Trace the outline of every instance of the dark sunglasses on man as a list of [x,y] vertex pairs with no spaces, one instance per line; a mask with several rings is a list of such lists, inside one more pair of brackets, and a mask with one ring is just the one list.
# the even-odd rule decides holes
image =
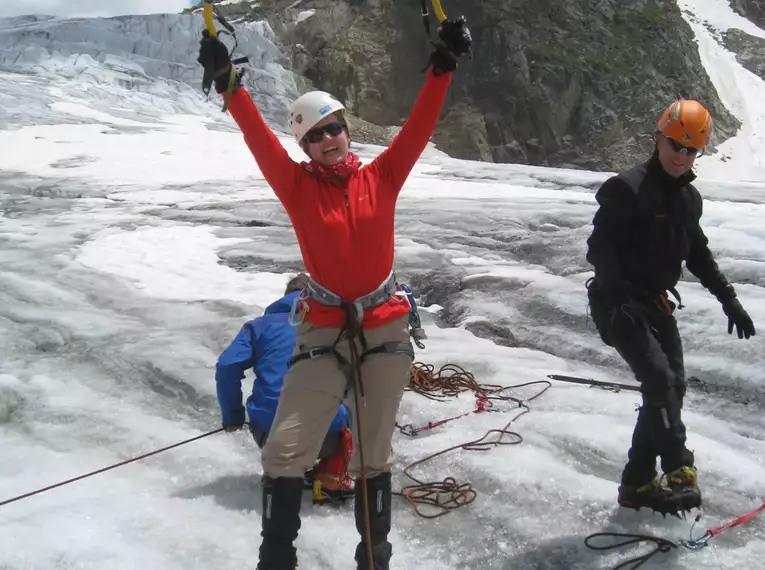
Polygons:
[[344,126],[338,122],[334,122],[326,125],[309,130],[305,135],[305,140],[310,143],[318,143],[323,140],[325,132],[332,137],[336,137],[344,130]]
[[704,149],[699,149],[682,145],[675,140],[662,134],[661,136],[666,139],[669,143],[672,149],[676,152],[684,152],[690,156],[694,156],[698,158],[704,154]]

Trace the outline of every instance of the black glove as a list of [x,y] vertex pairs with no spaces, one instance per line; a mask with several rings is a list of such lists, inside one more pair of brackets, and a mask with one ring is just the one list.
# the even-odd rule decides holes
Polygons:
[[432,65],[434,74],[438,76],[446,72],[451,72],[457,69],[457,61],[460,56],[470,53],[472,42],[471,34],[467,26],[463,16],[456,20],[446,20],[440,24],[438,31],[439,40],[433,43],[436,49],[431,54],[429,62]]
[[744,338],[748,339],[752,336],[755,336],[755,328],[752,320],[735,296],[722,304],[723,311],[728,317],[728,334],[732,334],[734,325],[736,326],[738,338],[740,339]]
[[226,91],[229,85],[231,72],[231,61],[228,49],[218,38],[211,36],[207,30],[203,30],[200,42],[199,56],[197,60],[205,69],[203,81],[203,91],[207,94],[213,81],[217,92],[222,93]]

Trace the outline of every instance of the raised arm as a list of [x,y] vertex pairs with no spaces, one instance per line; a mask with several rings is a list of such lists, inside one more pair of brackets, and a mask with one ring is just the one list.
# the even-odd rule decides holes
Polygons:
[[403,127],[388,148],[373,161],[371,167],[378,169],[380,173],[396,191],[400,190],[431,137],[437,123],[451,79],[451,73],[445,73],[438,77],[429,72],[424,85],[420,92],[410,115]]
[[241,130],[247,144],[266,180],[282,203],[288,209],[289,204],[294,202],[300,186],[299,179],[303,171],[297,163],[293,161],[276,136],[268,126],[244,87],[240,83],[240,76],[232,70],[232,64],[226,46],[216,38],[209,35],[204,35],[201,41],[198,61],[210,76],[217,92],[223,95],[225,101],[227,91],[231,90],[231,96],[228,102],[228,109]]
[[378,169],[380,177],[388,181],[390,187],[398,193],[427,144],[436,126],[451,79],[451,73],[457,69],[457,62],[459,57],[470,52],[472,38],[463,17],[454,21],[446,20],[440,23],[438,34],[438,41],[434,42],[435,49],[431,54],[425,83],[419,94],[412,111],[401,131],[387,149],[370,166]]
[[286,205],[294,199],[298,192],[300,185],[300,178],[304,172],[296,162],[291,159],[279,140],[265,122],[261,114],[245,89],[241,86],[232,94],[229,106],[229,111],[243,133],[245,141],[249,148],[266,180],[282,203]]

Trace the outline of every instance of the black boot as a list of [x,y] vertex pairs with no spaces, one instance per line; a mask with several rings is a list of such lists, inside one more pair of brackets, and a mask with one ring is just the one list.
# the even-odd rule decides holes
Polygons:
[[262,479],[263,492],[262,509],[262,541],[259,552],[259,563],[256,570],[294,570],[297,566],[297,554],[293,544],[298,535],[301,523],[299,516],[304,482],[303,478],[274,478],[264,475]]
[[392,553],[392,546],[387,540],[391,527],[391,473],[387,472],[367,480],[367,485],[373,561],[373,565],[370,564],[366,542],[366,523],[363,493],[363,483],[361,479],[355,479],[355,512],[356,528],[361,536],[361,540],[356,549],[355,558],[357,565],[357,570],[389,570],[389,564]]
[[677,515],[677,508],[675,503],[672,499],[672,491],[665,487],[661,486],[658,480],[655,478],[648,483],[641,485],[637,485],[623,484],[619,486],[618,493],[618,502],[621,507],[630,508],[638,511],[642,508],[649,508],[664,515],[669,514]]

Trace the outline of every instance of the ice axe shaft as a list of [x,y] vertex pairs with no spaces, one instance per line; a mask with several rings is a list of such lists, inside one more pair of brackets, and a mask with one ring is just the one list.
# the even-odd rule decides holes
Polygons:
[[546,376],[550,379],[565,382],[587,385],[617,391],[624,390],[640,392],[640,387],[638,386],[616,383],[601,381],[573,376],[554,374],[550,374]]
[[434,9],[435,14],[439,22],[444,22],[447,18],[441,4],[441,0],[432,0],[432,4]]
[[211,36],[217,38],[218,35],[214,20],[213,4],[209,0],[205,0],[203,8],[203,15],[206,29]]

